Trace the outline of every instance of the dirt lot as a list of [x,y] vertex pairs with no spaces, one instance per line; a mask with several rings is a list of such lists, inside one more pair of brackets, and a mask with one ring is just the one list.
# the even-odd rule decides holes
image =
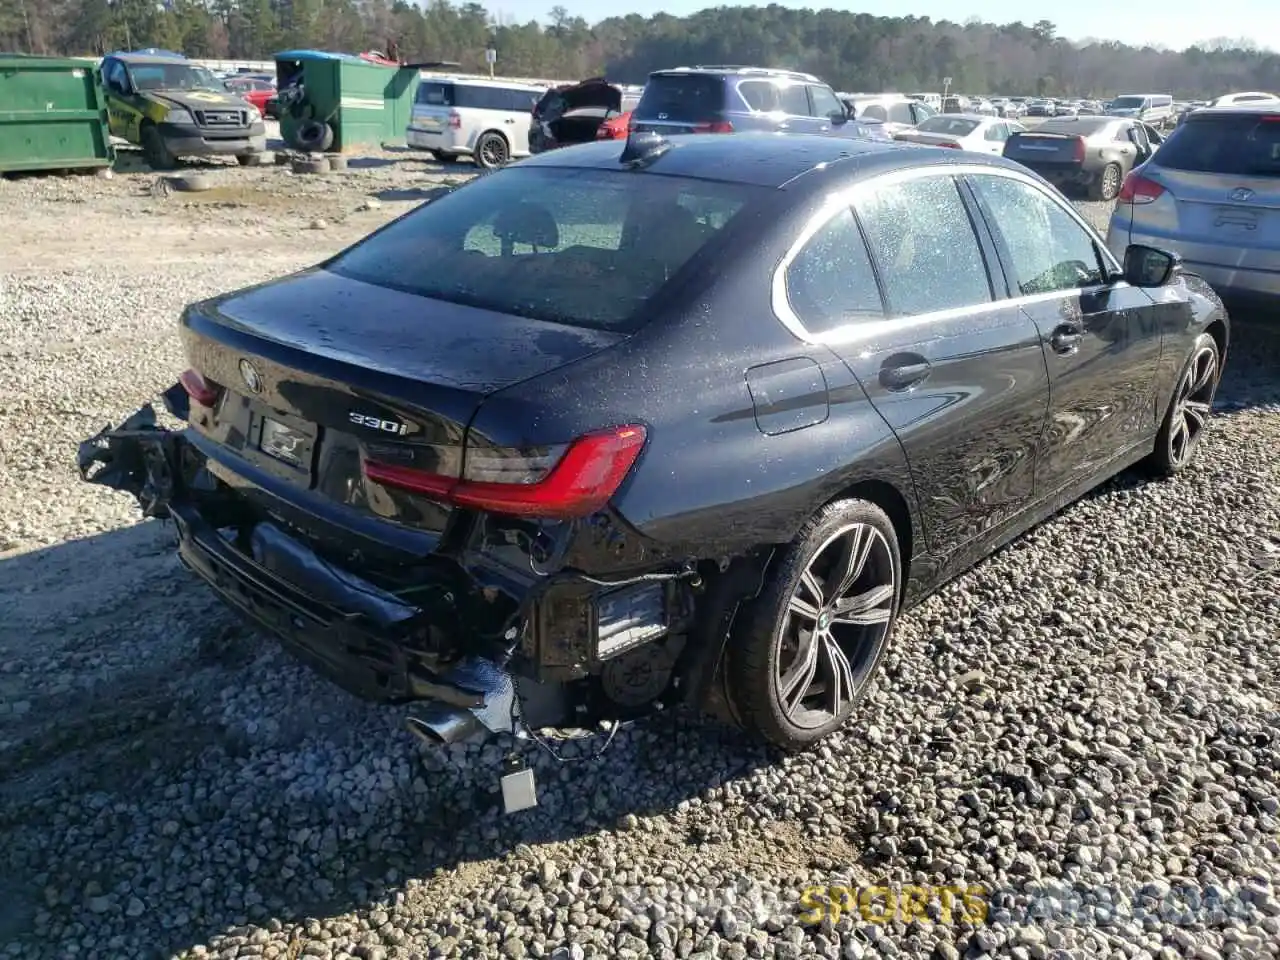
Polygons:
[[[1167,485],[1127,474],[1028,535],[904,619],[884,676],[856,724],[812,754],[783,761],[700,719],[671,715],[625,728],[599,761],[563,764],[524,746],[542,787],[542,807],[524,817],[502,818],[495,807],[495,765],[511,743],[424,751],[400,733],[398,711],[361,705],[313,676],[233,618],[176,563],[164,524],[138,523],[130,501],[77,481],[74,444],[168,386],[183,364],[172,330],[184,303],[309,265],[421,201],[422,191],[472,172],[391,150],[353,161],[347,173],[295,177],[283,168],[210,167],[211,191],[153,197],[154,176],[126,158],[115,177],[32,177],[0,182],[0,348],[8,374],[0,385],[0,955],[16,957],[543,957],[1012,957],[1018,960],[1262,956],[1280,944],[1280,580],[1280,498],[1280,341],[1261,318],[1242,318],[1212,433],[1197,470]],[[980,883],[997,890],[989,924],[928,918],[883,924],[852,914],[805,926],[795,905],[808,886],[881,883]],[[1143,890],[1159,904],[1187,892],[1220,891],[1239,911],[1129,912]],[[1046,920],[1029,918],[1028,902],[1068,903],[1073,890],[1084,905]],[[604,743],[602,733],[566,750],[575,757]],[[1081,205],[1102,226],[1108,211]]]

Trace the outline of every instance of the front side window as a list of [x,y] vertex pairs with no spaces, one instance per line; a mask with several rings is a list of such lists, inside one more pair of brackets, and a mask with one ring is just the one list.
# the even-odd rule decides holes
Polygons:
[[852,213],[845,207],[815,233],[787,267],[786,284],[789,303],[808,331],[822,334],[859,321],[884,318],[883,305],[867,250]]
[[826,118],[834,114],[845,114],[844,107],[832,91],[824,85],[812,85],[808,88],[811,101],[812,116]]
[[954,179],[949,176],[933,176],[879,186],[860,197],[854,205],[877,263],[890,310],[893,316],[908,316],[987,303],[993,300],[986,266],[978,240]]
[[422,207],[338,255],[324,267],[342,276],[426,297],[524,317],[598,329],[631,331],[643,321],[647,303],[752,200],[768,193],[764,188],[674,177],[572,168],[521,168],[517,166],[486,176]]
[[1020,295],[1034,295],[1100,285],[1104,280],[1097,249],[1091,235],[1049,195],[1030,184],[1007,177],[975,174],[970,180],[985,208],[1012,268],[1012,280]]
[[987,129],[984,136],[987,141],[996,142],[1003,142],[1007,140],[1009,135],[1009,128],[1004,124],[992,124]]

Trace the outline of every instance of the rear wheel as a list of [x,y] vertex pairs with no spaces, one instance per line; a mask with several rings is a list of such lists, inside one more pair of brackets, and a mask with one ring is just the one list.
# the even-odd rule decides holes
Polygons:
[[884,654],[898,607],[901,561],[896,533],[884,512],[873,503],[852,499],[829,504],[810,520],[774,564],[769,585],[749,611],[730,654],[728,673],[731,697],[747,728],[773,744],[787,750],[804,749],[842,726],[864,695]]
[[176,166],[177,158],[169,149],[158,129],[154,125],[148,124],[141,128],[140,138],[145,160],[152,169],[158,171],[171,170]]
[[1193,460],[1207,425],[1220,374],[1220,357],[1217,343],[1210,334],[1204,333],[1197,338],[1184,365],[1164,420],[1158,433],[1155,448],[1148,461],[1151,471],[1160,476],[1173,476],[1183,471]]
[[477,165],[486,170],[493,170],[503,166],[510,160],[510,150],[507,141],[501,134],[492,131],[482,134],[476,143],[474,150],[474,158]]
[[1106,165],[1094,185],[1092,199],[1099,201],[1109,202],[1115,199],[1119,192],[1122,180],[1122,172],[1119,164],[1111,163]]

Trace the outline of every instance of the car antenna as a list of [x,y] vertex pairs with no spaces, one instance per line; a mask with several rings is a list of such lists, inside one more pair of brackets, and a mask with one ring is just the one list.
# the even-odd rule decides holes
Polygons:
[[649,131],[637,132],[633,131],[628,134],[626,144],[618,160],[632,169],[638,169],[648,165],[671,148],[670,142],[656,132]]

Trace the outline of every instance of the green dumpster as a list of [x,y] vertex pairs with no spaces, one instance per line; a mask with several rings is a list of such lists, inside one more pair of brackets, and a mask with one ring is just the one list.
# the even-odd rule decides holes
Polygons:
[[281,133],[286,144],[300,150],[345,152],[361,146],[376,146],[391,142],[403,142],[418,81],[418,67],[377,64],[352,55],[313,50],[293,50],[275,54]]
[[0,58],[0,173],[110,166],[114,159],[97,64],[85,59],[2,54]]

